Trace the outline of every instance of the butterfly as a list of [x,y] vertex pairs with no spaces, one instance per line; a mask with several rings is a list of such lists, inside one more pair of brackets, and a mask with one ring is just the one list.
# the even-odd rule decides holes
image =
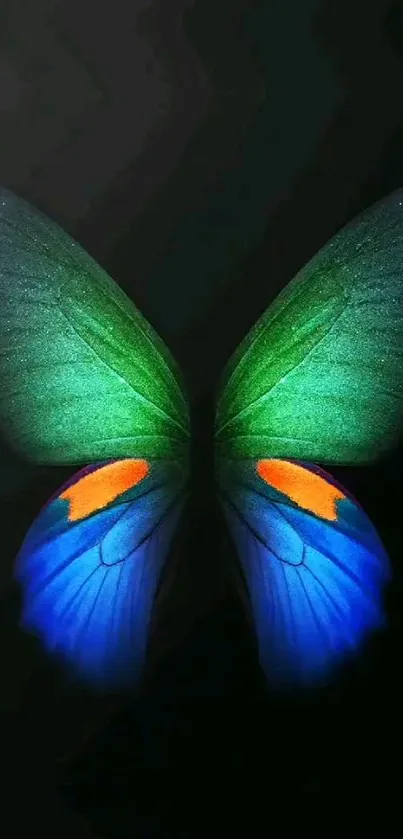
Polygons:
[[[22,626],[39,637],[48,653],[93,687],[100,690],[136,684],[144,664],[152,603],[171,541],[180,519],[189,478],[190,418],[185,388],[179,371],[168,349],[126,295],[86,252],[53,222],[5,189],[0,191],[0,418],[2,431],[11,446],[28,461],[39,464],[76,466],[80,469],[52,496],[29,529],[16,560],[15,575],[22,590]],[[240,557],[250,597],[258,641],[260,661],[269,683],[280,688],[314,686],[328,679],[385,623],[385,592],[391,576],[388,557],[377,532],[359,503],[322,467],[341,464],[362,465],[379,459],[398,443],[403,413],[403,296],[400,283],[403,263],[403,191],[397,191],[346,226],[300,271],[257,322],[227,365],[218,394],[215,419],[215,480],[218,496]]]

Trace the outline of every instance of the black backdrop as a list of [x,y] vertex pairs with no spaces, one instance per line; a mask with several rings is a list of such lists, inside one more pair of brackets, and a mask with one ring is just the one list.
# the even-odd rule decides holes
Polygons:
[[[400,516],[402,451],[375,468],[333,470],[336,477],[357,497],[377,527],[393,562],[394,580],[388,599],[389,627],[334,686],[302,699],[280,698],[267,692],[258,666],[255,643],[234,552],[212,498],[211,434],[215,388],[225,361],[260,314],[295,272],[340,226],[365,207],[403,183],[403,12],[401,2],[274,3],[237,0],[154,3],[140,18],[142,28],[163,55],[175,85],[170,117],[131,166],[119,175],[72,232],[123,286],[164,338],[184,370],[192,403],[196,448],[188,514],[172,551],[155,609],[146,674],[139,696],[128,702],[114,696],[99,700],[63,683],[34,640],[18,631],[18,594],[11,582],[12,562],[26,530],[44,502],[73,470],[28,468],[2,445],[2,465],[16,485],[1,494],[4,514],[2,583],[2,712],[5,769],[18,801],[35,799],[33,822],[55,807],[54,830],[68,829],[62,815],[65,806],[82,814],[98,836],[197,836],[204,816],[212,833],[218,813],[225,817],[227,834],[246,815],[248,832],[273,829],[273,812],[280,798],[284,820],[294,808],[302,826],[309,824],[319,804],[339,809],[352,797],[391,799],[395,786],[394,751],[400,750],[402,555]],[[210,88],[205,117],[186,145],[179,162],[140,214],[137,197],[162,154],[168,154],[187,112],[206,105],[206,95],[186,73],[186,52],[178,48],[178,23],[181,19],[185,37],[208,74]],[[47,210],[39,186],[24,193]]]

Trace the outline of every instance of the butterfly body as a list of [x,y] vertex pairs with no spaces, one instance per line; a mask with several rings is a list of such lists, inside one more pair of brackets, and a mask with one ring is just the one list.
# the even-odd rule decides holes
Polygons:
[[211,474],[240,557],[250,595],[263,669],[272,684],[310,686],[330,677],[384,622],[384,592],[391,574],[386,553],[363,508],[322,466],[366,464],[382,457],[400,438],[403,415],[403,193],[399,191],[369,210],[335,236],[288,285],[247,336],[226,367],[217,402],[213,434],[205,447],[191,430],[188,400],[180,373],[167,348],[131,302],[104,271],[56,225],[4,189],[0,193],[0,423],[9,444],[30,462],[85,467],[51,498],[28,532],[15,566],[23,594],[23,626],[39,635],[46,648],[97,689],[136,682],[143,666],[152,601],[191,478],[201,508],[206,504],[207,474]]

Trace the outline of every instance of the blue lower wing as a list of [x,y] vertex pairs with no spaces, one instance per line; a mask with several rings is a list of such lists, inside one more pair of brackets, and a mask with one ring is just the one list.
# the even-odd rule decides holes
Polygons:
[[[291,686],[309,687],[328,681],[341,663],[360,650],[368,635],[385,625],[384,592],[390,575],[388,558],[375,529],[358,503],[343,490],[344,498],[338,502],[336,520],[324,520],[290,500],[287,496],[264,483],[257,474],[254,463],[244,462],[228,465],[220,471],[220,491],[225,513],[243,566],[250,594],[259,644],[261,664],[270,683],[283,687]],[[328,484],[336,484],[331,477],[318,468],[300,464],[307,471],[319,473]]]
[[[41,512],[28,533],[17,558],[15,575],[22,589],[22,627],[40,638],[46,650],[73,673],[96,689],[107,689],[131,686],[138,680],[144,660],[151,608],[160,573],[181,510],[182,496],[180,483],[174,480],[162,481],[160,475],[156,481],[153,476],[133,493],[127,493],[113,505],[94,513],[83,520],[70,522],[67,515],[68,505],[60,497],[62,490]],[[79,480],[81,473],[73,478]]]

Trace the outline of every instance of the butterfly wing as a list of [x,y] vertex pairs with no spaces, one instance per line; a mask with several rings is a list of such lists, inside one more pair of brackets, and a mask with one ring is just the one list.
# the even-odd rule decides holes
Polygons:
[[188,408],[178,373],[168,350],[132,303],[104,271],[59,227],[19,198],[1,188],[0,199],[0,419],[2,433],[16,450],[30,460],[44,464],[82,464],[113,457],[182,457],[188,441]]
[[[379,458],[397,442],[402,432],[403,406],[403,294],[401,288],[401,267],[403,263],[403,192],[398,192],[373,207],[335,236],[286,288],[251,331],[227,367],[217,408],[215,437],[220,491],[246,574],[252,599],[263,665],[270,681],[312,683],[328,674],[382,622],[382,599],[388,576],[388,563],[383,547],[365,513],[342,487],[336,497],[333,478],[325,473],[312,477],[316,467],[308,462],[363,464]],[[306,506],[313,492],[317,506]]]
[[142,666],[152,599],[182,501],[187,477],[189,422],[187,403],[176,367],[166,347],[124,294],[77,244],[47,218],[5,190],[0,190],[0,419],[2,431],[13,448],[28,461],[45,464],[86,464],[86,469],[78,474],[43,509],[29,531],[17,559],[16,574],[21,586],[23,604],[22,625],[39,636],[47,650],[96,687],[109,687],[135,681]]
[[328,474],[319,468],[293,461],[264,459],[257,461],[225,462],[219,471],[220,496],[231,533],[238,548],[251,598],[259,641],[261,662],[270,682],[280,687],[295,686],[309,687],[327,680],[338,666],[358,650],[370,633],[384,625],[383,593],[390,576],[388,558],[375,529],[358,503]]
[[395,443],[401,430],[403,417],[403,189],[375,205],[336,235],[299,273],[263,315],[240,346],[228,366],[217,408],[216,444],[220,455],[232,457],[286,457],[325,463],[364,463],[377,458]]
[[151,607],[163,561],[180,513],[185,476],[177,465],[139,459],[124,459],[86,468],[75,475],[44,507],[28,532],[17,559],[16,576],[21,585],[23,594],[22,626],[39,637],[44,647],[74,674],[98,689],[130,687],[136,683],[144,660]]

